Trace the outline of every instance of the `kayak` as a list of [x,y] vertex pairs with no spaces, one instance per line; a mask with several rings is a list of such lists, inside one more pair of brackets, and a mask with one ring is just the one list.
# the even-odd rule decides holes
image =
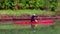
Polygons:
[[32,25],[30,24],[34,25],[38,24],[39,25],[53,25],[54,24],[54,20],[40,20],[42,21],[34,22],[30,22],[26,21],[28,22],[18,21],[12,23],[14,24],[25,25],[23,26],[28,25]]

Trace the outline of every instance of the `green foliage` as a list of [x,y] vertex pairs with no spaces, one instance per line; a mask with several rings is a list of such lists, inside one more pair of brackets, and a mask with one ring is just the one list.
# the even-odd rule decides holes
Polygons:
[[[0,0],[0,8],[11,9],[12,8],[16,6],[17,4],[20,8],[21,6],[23,10],[24,9],[28,8],[29,10],[29,8],[32,9],[33,8],[34,9],[41,8],[39,7],[44,8],[46,5],[46,0]],[[56,7],[57,5],[57,1],[55,0],[49,0],[48,2],[50,3],[49,7],[52,8],[52,7]],[[10,7],[11,7],[11,8],[10,8]]]
[[50,8],[58,6],[57,5],[57,1],[55,0],[51,0],[50,3]]

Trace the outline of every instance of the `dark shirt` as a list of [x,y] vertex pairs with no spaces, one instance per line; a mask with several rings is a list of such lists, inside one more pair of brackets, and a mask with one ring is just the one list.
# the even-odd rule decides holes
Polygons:
[[36,18],[34,17],[37,17],[33,15],[31,18],[31,23],[33,20],[34,22]]

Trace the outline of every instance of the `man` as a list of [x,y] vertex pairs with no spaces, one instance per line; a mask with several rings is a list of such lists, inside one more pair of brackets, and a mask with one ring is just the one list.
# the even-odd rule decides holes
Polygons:
[[37,21],[36,17],[37,18],[36,14],[33,14],[31,18],[31,27],[34,32],[35,32],[35,25],[37,25],[33,22],[37,22]]

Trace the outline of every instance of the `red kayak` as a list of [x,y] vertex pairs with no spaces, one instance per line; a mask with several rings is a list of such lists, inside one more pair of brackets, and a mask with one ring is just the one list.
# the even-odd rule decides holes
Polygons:
[[54,20],[42,20],[38,22],[25,22],[17,21],[12,23],[14,24],[25,25],[23,26],[28,25],[34,24],[33,25],[39,24],[42,25],[50,25],[54,24]]

